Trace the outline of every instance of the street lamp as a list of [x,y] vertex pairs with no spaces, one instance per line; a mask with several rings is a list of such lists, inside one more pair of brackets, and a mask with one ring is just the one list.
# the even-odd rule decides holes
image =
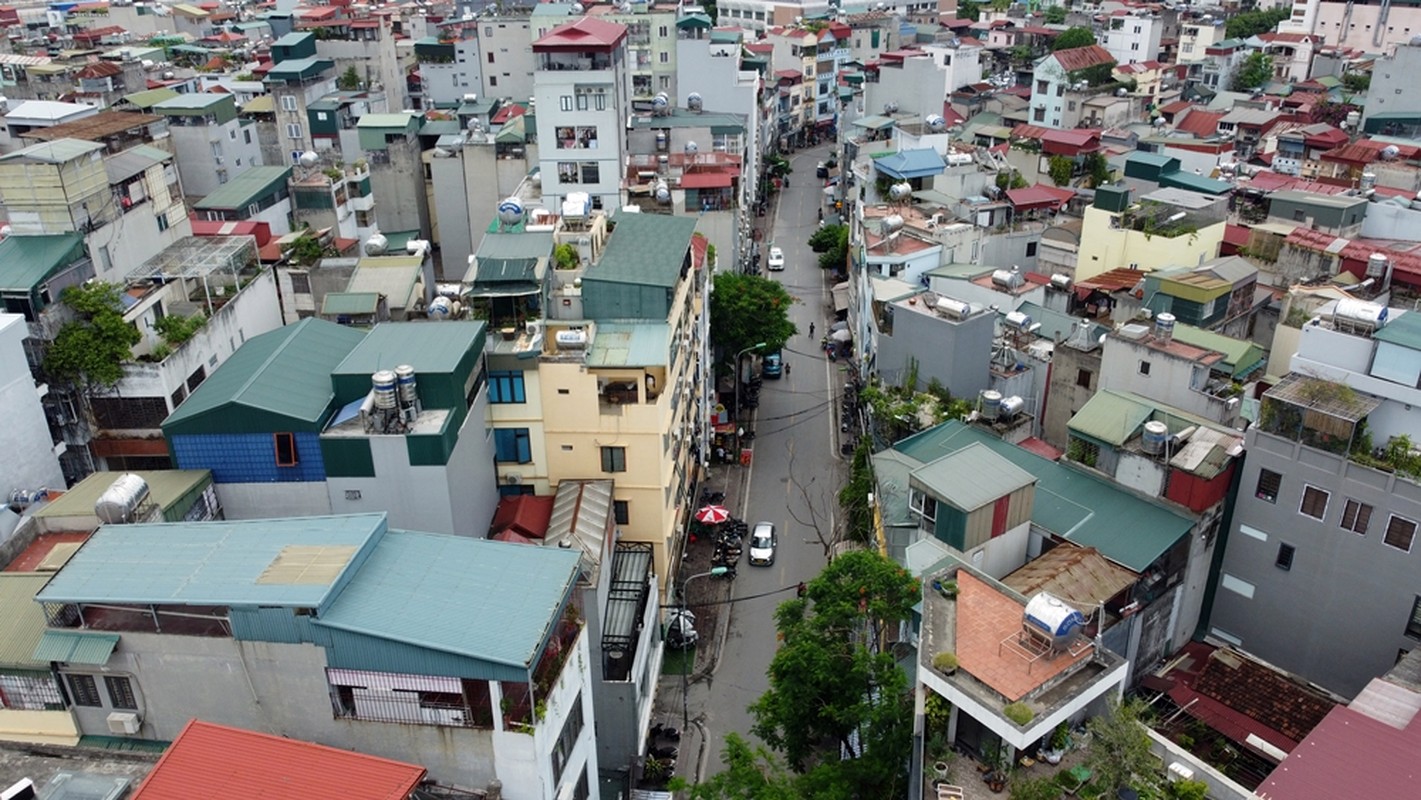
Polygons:
[[[729,572],[729,568],[725,566],[717,566],[706,572],[694,574],[682,580],[680,587],[680,606],[683,611],[688,609],[687,585],[694,579],[712,576],[723,576]],[[683,664],[683,716],[682,733],[686,732],[688,728],[688,700],[689,672],[695,661],[693,659],[691,664]]]
[[741,380],[740,375],[741,359],[744,354],[753,350],[757,350],[766,347],[766,342],[760,342],[743,349],[736,354],[734,365],[735,402],[734,406],[737,426],[739,426],[741,409],[739,403],[740,390]]

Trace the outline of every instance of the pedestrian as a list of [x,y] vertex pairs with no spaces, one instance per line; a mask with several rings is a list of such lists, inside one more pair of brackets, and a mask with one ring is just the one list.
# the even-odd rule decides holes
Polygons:
[[789,377],[791,368],[791,365],[786,361],[784,365],[784,370],[786,377]]
[[815,323],[811,322],[809,325],[809,336],[813,339],[815,332]]

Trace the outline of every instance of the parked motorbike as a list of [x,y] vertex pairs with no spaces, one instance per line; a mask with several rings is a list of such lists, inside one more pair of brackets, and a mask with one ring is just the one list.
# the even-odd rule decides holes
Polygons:
[[648,755],[657,759],[675,759],[678,754],[678,748],[673,745],[669,745],[659,746],[653,745],[648,748]]
[[656,723],[650,730],[650,735],[653,740],[665,740],[679,743],[681,736],[680,730],[674,727],[665,725],[661,723]]

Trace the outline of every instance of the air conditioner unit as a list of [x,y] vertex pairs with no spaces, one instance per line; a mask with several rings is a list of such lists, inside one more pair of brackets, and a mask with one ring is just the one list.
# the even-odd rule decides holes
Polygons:
[[520,473],[508,473],[504,477],[505,484],[514,485],[518,485],[522,483],[523,477]]
[[137,714],[130,712],[112,712],[107,717],[107,722],[110,733],[122,735],[133,735],[139,732],[141,721]]

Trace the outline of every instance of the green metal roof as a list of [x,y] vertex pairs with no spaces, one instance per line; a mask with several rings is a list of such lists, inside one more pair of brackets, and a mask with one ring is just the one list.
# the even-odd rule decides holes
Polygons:
[[35,597],[40,602],[306,607],[323,610],[387,532],[384,513],[350,515],[105,526],[95,533]]
[[1034,476],[980,444],[972,444],[912,470],[911,477],[960,510],[970,512],[982,507],[1010,493],[1036,482]]
[[325,315],[348,315],[373,314],[378,310],[379,294],[371,292],[329,292],[323,298],[320,314]]
[[123,100],[140,109],[147,109],[165,100],[180,96],[175,90],[166,87],[142,91],[123,96]]
[[261,198],[273,193],[280,187],[285,185],[292,171],[292,167],[272,166],[254,166],[238,173],[229,181],[219,187],[194,205],[195,209],[240,210]]
[[579,573],[579,551],[515,544],[452,535],[394,531],[386,535],[367,561],[316,624],[503,665],[531,668],[556,624]]
[[1083,435],[1102,443],[1117,447],[1121,446],[1137,435],[1142,425],[1152,417],[1154,410],[1151,406],[1137,402],[1126,396],[1108,391],[1099,391],[1068,421],[1068,428],[1073,433]]
[[1159,183],[1163,187],[1169,187],[1178,188],[1210,195],[1221,195],[1229,193],[1233,187],[1230,183],[1185,171],[1180,171],[1159,176]]
[[951,421],[894,444],[894,449],[925,463],[978,442],[1037,477],[1031,521],[1082,546],[1095,547],[1109,559],[1140,573],[1190,531],[1193,521],[1166,508],[1143,499],[1081,469],[1053,462],[959,421]]
[[31,291],[58,270],[84,255],[82,233],[30,236],[26,235],[11,235],[0,242],[0,291]]
[[266,74],[266,80],[275,79],[285,81],[294,79],[301,80],[312,77],[335,67],[335,62],[330,59],[314,57],[296,59],[288,59],[275,64]]
[[1421,350],[1421,313],[1410,312],[1391,317],[1383,327],[1373,333],[1373,338],[1382,341],[1415,350]]
[[583,282],[594,281],[668,287],[676,285],[698,221],[693,217],[652,214],[617,214],[615,220],[616,224],[600,262],[586,272]]
[[397,112],[393,113],[385,113],[367,114],[360,117],[357,123],[357,129],[380,128],[397,128],[403,130],[407,130],[415,126],[415,121],[418,116],[415,112]]
[[64,164],[104,148],[103,144],[69,138],[65,138],[31,145],[0,157],[0,161],[32,161],[51,164]]
[[106,664],[121,638],[118,634],[60,630],[46,630],[33,651],[32,659],[43,663],[62,662],[76,664],[99,665]]
[[[123,472],[95,472],[76,484],[59,497],[41,506],[33,515],[40,519],[65,517],[95,517],[95,504],[103,494]],[[204,470],[159,470],[129,471],[146,481],[149,489],[149,496],[160,509],[168,509],[200,487],[211,482],[211,471]]]
[[[396,309],[406,309],[417,300],[416,289],[423,272],[422,260],[419,256],[399,255],[369,256],[360,259],[347,284],[346,291],[352,293],[372,292],[384,295],[390,307]],[[396,252],[392,241],[389,246],[392,252]]]
[[588,367],[642,367],[666,365],[670,357],[670,326],[663,323],[601,323],[596,326],[596,333],[588,353],[586,363]]
[[50,580],[51,574],[14,572],[0,572],[0,631],[0,667],[19,668],[45,668],[48,662],[38,662],[32,657],[48,624],[42,607],[33,601],[35,595]]
[[338,366],[330,371],[330,375],[370,375],[375,372],[406,364],[413,366],[417,374],[448,374],[456,371],[468,352],[480,345],[485,325],[482,321],[449,321],[438,323],[408,322],[384,322],[372,329]]
[[1243,378],[1262,368],[1265,364],[1265,354],[1262,348],[1251,342],[1238,339],[1189,325],[1176,324],[1173,335],[1176,340],[1195,346],[1224,354],[1223,365],[1229,368],[1232,378]]
[[165,435],[193,432],[212,432],[212,422],[200,418],[215,411],[224,433],[241,431],[240,421],[232,418],[230,412],[233,407],[254,409],[303,423],[313,428],[322,421],[334,396],[330,380],[330,370],[341,362],[366,335],[360,331],[313,317],[249,339],[178,407],[162,424]]
[[884,525],[890,527],[917,526],[917,521],[909,508],[909,481],[911,473],[919,464],[917,460],[891,449],[873,454],[872,458],[877,497]]

